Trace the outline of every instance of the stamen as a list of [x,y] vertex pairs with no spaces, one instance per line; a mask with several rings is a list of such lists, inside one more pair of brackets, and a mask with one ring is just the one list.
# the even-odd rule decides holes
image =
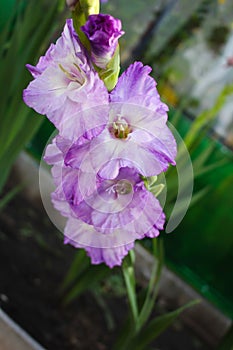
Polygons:
[[128,194],[132,192],[132,185],[128,180],[122,179],[124,180],[120,180],[114,183],[113,185],[106,189],[106,192],[111,193],[113,193],[117,195],[124,195]]
[[129,136],[127,135],[132,132],[132,130],[126,121],[119,116],[117,120],[112,123],[112,130],[110,130],[112,133],[116,138],[125,139]]
[[85,82],[85,77],[83,72],[79,66],[75,63],[72,64],[78,69],[78,74],[75,75],[74,73],[70,72],[64,68],[61,64],[58,64],[60,69],[65,73],[69,80],[77,82],[81,85],[83,85]]
[[113,124],[113,128],[116,130],[118,130],[118,127],[116,123],[114,121]]
[[116,188],[116,192],[121,195],[123,195],[128,194],[132,192],[132,184],[127,180],[120,180],[120,182],[119,180],[115,186]]
[[72,64],[78,69],[81,74],[82,72],[82,71],[80,67],[75,63]]

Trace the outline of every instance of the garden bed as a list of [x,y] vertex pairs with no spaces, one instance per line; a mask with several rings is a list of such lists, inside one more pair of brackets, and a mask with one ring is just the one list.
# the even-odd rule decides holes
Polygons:
[[[98,305],[92,293],[88,291],[70,305],[65,307],[62,304],[62,296],[59,292],[61,284],[75,253],[75,249],[67,245],[63,245],[62,236],[53,225],[47,216],[39,199],[32,201],[26,197],[22,190],[7,206],[0,214],[0,270],[0,305],[4,311],[44,347],[49,350],[60,350],[89,349],[94,348],[98,350],[111,349],[120,327],[125,317],[126,297],[105,296],[105,302],[111,313],[116,327],[110,331],[103,309]],[[177,320],[172,327],[157,339],[154,349],[168,350],[205,349],[210,348],[199,339],[192,332],[181,320]],[[171,310],[171,306],[167,303],[166,299],[160,296],[157,309],[160,313]],[[8,190],[16,185],[17,179],[12,175],[6,189]]]

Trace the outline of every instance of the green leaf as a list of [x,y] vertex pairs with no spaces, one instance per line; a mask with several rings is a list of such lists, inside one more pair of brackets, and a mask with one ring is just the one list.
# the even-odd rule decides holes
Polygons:
[[[183,116],[184,111],[189,105],[189,99],[188,97],[184,97],[180,100],[179,105],[175,110],[175,113],[170,117],[171,121],[172,125],[176,128],[177,128],[179,123],[181,120]],[[170,112],[169,115],[170,116]]]
[[63,302],[66,305],[70,303],[75,299],[82,293],[87,290],[91,288],[98,282],[109,274],[110,274],[111,270],[107,267],[104,265],[100,265],[98,266],[90,266],[90,268],[85,271],[78,279],[78,280],[68,293],[66,295]]
[[115,322],[110,308],[106,302],[101,292],[97,288],[96,290],[92,290],[92,293],[94,296],[98,305],[99,305],[103,312],[103,314],[106,320],[107,328],[108,330],[112,331],[115,327]]
[[201,199],[205,196],[206,196],[209,191],[210,191],[210,187],[208,186],[207,186],[201,190],[197,191],[192,197],[190,204],[190,208],[191,207],[195,204]]
[[156,238],[154,239],[153,240],[153,248],[154,254],[157,258],[154,263],[152,270],[151,276],[145,300],[144,302],[137,321],[137,330],[140,330],[144,325],[147,321],[154,307],[156,298],[158,294],[159,288],[159,283],[161,275],[163,265],[164,261],[163,252],[163,241]]
[[112,350],[129,350],[128,348],[128,344],[131,340],[134,334],[135,328],[134,330],[134,325],[132,321],[132,318],[126,318],[123,322],[122,326],[121,331],[118,335],[115,342]]
[[[18,1],[16,5],[15,10],[5,29],[0,35],[1,50],[0,55],[0,80],[1,90],[6,92],[2,95],[0,107],[0,171],[1,175],[0,186],[1,191],[14,161],[20,151],[31,138],[43,121],[43,117],[37,115],[25,105],[22,100],[22,91],[29,82],[30,76],[25,67],[25,63],[34,63],[38,58],[40,53],[47,46],[51,33],[54,28],[55,18],[57,11],[57,1],[54,1],[52,5],[48,5],[45,0],[40,2],[32,0],[30,2]],[[4,89],[7,81],[8,89]]]
[[118,80],[118,78],[120,70],[120,58],[119,45],[118,45],[115,52],[113,56],[107,65],[108,66],[104,69],[99,68],[95,66],[96,71],[99,73],[100,78],[104,81],[105,85],[109,91],[113,90]]
[[11,200],[21,191],[23,186],[21,185],[19,185],[15,187],[2,198],[0,198],[0,211],[2,211]]
[[220,168],[230,162],[226,159],[222,159],[213,163],[202,167],[194,172],[194,176],[197,177],[197,176],[201,176],[209,172],[214,170],[215,169]]
[[132,262],[131,256],[127,256],[123,261],[122,270],[125,281],[128,298],[132,314],[133,319],[135,324],[137,323],[138,315],[138,308],[136,290],[136,283],[134,270],[134,266]]
[[[190,197],[184,197],[179,200],[179,202],[176,202],[176,206],[172,214],[172,220],[174,220],[175,221],[178,216],[183,213],[187,211],[187,209],[190,208],[202,198],[209,192],[210,188],[209,186],[208,186],[203,189],[200,190],[193,195],[189,204],[188,208],[187,207],[187,203],[190,199]],[[174,203],[166,205],[166,215],[169,217],[174,207]]]
[[184,139],[186,145],[188,149],[190,149],[194,143],[197,138],[199,133],[203,127],[211,123],[215,118],[225,103],[226,100],[229,95],[233,94],[233,84],[232,84],[225,86],[219,95],[213,107],[208,110],[202,112],[195,120],[192,124],[189,130]]
[[61,292],[63,291],[72,285],[78,278],[90,265],[89,258],[88,258],[84,249],[78,249],[76,253],[69,270],[68,271],[62,284],[60,290],[61,288]]
[[128,350],[144,350],[148,349],[148,345],[155,339],[170,326],[181,313],[185,310],[199,303],[201,301],[197,300],[194,300],[181,307],[174,311],[158,317],[154,318],[133,340],[128,348]]
[[211,145],[210,145],[204,150],[200,153],[198,155],[193,161],[192,163],[194,171],[194,173],[198,171],[205,163],[209,158],[213,152],[215,148],[215,145],[213,144]]

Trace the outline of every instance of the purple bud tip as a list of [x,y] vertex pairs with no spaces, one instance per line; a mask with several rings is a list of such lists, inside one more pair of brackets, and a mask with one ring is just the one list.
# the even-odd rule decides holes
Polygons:
[[124,33],[121,29],[122,28],[121,21],[107,14],[100,14],[96,15],[90,15],[85,25],[80,28],[85,34],[89,40],[91,45],[92,54],[92,58],[95,64],[100,67],[104,68],[108,62],[113,56],[117,46],[118,40]]

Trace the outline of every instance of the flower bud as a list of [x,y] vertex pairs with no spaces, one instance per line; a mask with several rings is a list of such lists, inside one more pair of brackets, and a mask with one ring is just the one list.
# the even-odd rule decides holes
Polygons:
[[99,14],[95,15],[90,15],[85,25],[80,28],[84,32],[90,43],[91,49],[91,57],[94,64],[101,69],[106,69],[107,65],[113,56],[115,52],[118,45],[118,40],[124,33],[121,29],[121,21],[107,14]]

